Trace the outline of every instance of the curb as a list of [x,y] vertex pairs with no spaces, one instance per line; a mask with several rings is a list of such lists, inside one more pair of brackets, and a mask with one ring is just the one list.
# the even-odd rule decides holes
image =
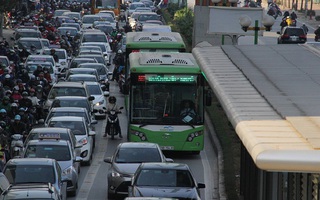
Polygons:
[[227,200],[227,196],[225,190],[225,184],[223,171],[224,171],[223,163],[224,163],[223,159],[223,155],[221,146],[219,140],[216,135],[214,129],[213,125],[207,112],[205,112],[205,123],[207,130],[207,131],[211,137],[209,137],[211,141],[214,145],[213,148],[217,156],[218,175],[217,178],[218,180],[216,184],[217,184],[217,190],[214,190],[215,192],[214,196],[218,198],[220,200]]

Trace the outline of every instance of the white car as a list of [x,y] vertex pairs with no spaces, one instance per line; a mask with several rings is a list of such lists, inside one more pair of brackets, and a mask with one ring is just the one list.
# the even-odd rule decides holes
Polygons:
[[97,42],[86,42],[81,44],[83,45],[81,46],[99,46],[101,49],[103,53],[103,55],[107,64],[107,65],[111,65],[112,61],[112,51],[110,46],[108,42],[107,43]]
[[[94,96],[93,104],[94,106],[93,108],[97,110],[101,110],[106,111],[107,103],[107,101],[106,97],[110,96],[108,91],[102,91],[101,84],[100,84],[97,82],[86,82],[87,86],[90,96]],[[104,117],[107,115],[104,113],[96,112],[95,115],[97,117]]]
[[81,148],[81,152],[80,156],[82,157],[82,163],[86,165],[91,165],[91,164],[93,157],[95,138],[94,138],[96,134],[93,130],[92,132],[83,117],[71,116],[62,116],[60,117],[53,117],[49,120],[48,125],[50,127],[60,127],[67,128],[71,129],[75,136],[78,142],[79,143],[83,145]]
[[[57,48],[55,48],[55,53],[58,57],[60,66],[57,67],[58,72],[60,73],[64,73],[64,72],[68,67],[70,58],[69,60],[67,53],[65,49]],[[45,49],[43,53],[43,54],[48,55],[50,55],[51,54],[50,49]]]
[[102,19],[101,18],[99,15],[84,15],[82,18],[82,28],[84,29],[88,29],[86,28],[92,27],[94,21],[98,21]]

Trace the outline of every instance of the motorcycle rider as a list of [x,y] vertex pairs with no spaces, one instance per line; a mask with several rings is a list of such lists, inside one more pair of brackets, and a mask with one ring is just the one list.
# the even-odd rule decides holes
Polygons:
[[320,25],[318,25],[318,27],[314,32],[315,35],[319,37],[320,35]]
[[307,35],[308,32],[308,28],[305,24],[304,22],[303,25],[301,27]]
[[126,25],[124,26],[123,27],[125,33],[130,32],[132,32],[132,28],[129,23],[130,22],[126,22]]
[[35,45],[31,45],[30,48],[29,54],[30,53],[32,55],[37,55],[38,53]]
[[26,124],[21,121],[21,117],[20,115],[16,115],[14,118],[14,120],[10,125],[10,131],[9,131],[12,135],[15,134],[22,134],[24,139],[26,138],[27,134],[26,135],[27,131],[27,127]]
[[[117,112],[120,112],[120,108],[117,106],[116,101],[116,97],[114,96],[110,96],[108,100],[109,102],[109,104],[107,106],[106,113],[111,112],[109,111],[113,110]],[[118,119],[116,123],[116,128],[119,134],[119,138],[122,138],[121,129],[120,124]],[[105,128],[105,134],[102,136],[105,137],[108,135],[110,127],[110,124],[107,119],[107,124]]]
[[50,55],[53,56],[54,59],[57,64],[59,61],[58,54],[57,56],[56,51],[53,47],[50,51]]
[[28,97],[28,93],[27,91],[23,91],[22,94],[22,99],[19,100],[19,107],[29,108],[29,110],[32,106],[32,102]]

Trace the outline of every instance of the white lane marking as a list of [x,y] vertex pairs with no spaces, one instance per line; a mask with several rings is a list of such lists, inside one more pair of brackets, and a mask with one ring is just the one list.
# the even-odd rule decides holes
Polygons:
[[208,199],[206,200],[214,199],[213,196],[214,192],[215,194],[214,190],[216,190],[216,186],[215,188],[213,179],[214,180],[213,174],[212,172],[216,169],[211,169],[206,152],[202,150],[201,155],[202,153],[201,158],[204,170],[204,179],[206,187],[205,192],[205,197],[202,199]]
[[[99,134],[97,135],[96,136],[96,143],[97,141],[96,147],[93,158],[91,166],[90,166],[82,184],[81,187],[78,192],[76,199],[79,200],[87,200],[91,189],[93,185],[95,179],[97,175],[97,173],[101,165],[101,161],[102,163],[104,158],[105,153],[105,149],[106,145],[104,140],[97,137],[101,137],[103,136]],[[104,122],[101,129],[104,131],[104,127],[105,123]]]

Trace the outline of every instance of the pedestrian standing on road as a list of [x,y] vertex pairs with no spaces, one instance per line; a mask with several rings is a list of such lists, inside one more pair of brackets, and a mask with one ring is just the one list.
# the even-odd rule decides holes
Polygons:
[[306,35],[308,32],[308,28],[305,24],[304,22],[303,25],[301,27],[304,31]]

